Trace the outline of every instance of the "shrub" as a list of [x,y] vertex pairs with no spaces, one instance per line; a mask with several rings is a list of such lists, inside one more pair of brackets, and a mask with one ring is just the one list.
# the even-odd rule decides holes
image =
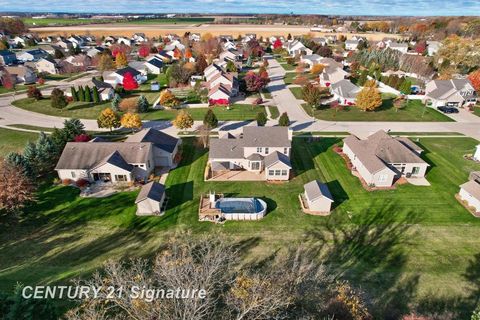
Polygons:
[[257,125],[260,126],[265,126],[265,123],[266,125],[268,119],[267,118],[266,114],[263,112],[258,112],[256,116]]
[[27,97],[30,98],[34,98],[35,100],[39,100],[43,98],[43,96],[40,90],[35,86],[29,86],[27,92]]
[[41,78],[38,78],[37,82],[40,86],[41,85],[45,84],[45,79],[40,77]]
[[75,182],[76,187],[83,188],[89,185],[89,181],[84,179],[80,179]]
[[128,98],[122,100],[119,105],[119,110],[123,112],[137,112],[138,108],[137,103],[137,99],[135,98]]
[[62,179],[62,183],[64,186],[68,186],[72,184],[72,180],[70,179]]
[[65,96],[63,91],[57,88],[56,88],[52,90],[51,95],[51,107],[61,109],[67,106],[68,102]]

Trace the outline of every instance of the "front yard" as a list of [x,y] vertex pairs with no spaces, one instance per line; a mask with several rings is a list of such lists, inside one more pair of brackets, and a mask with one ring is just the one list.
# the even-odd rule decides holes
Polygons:
[[[344,107],[343,110],[338,110],[333,109],[328,106],[322,106],[313,112],[317,119],[333,121],[395,121],[418,122],[450,122],[455,121],[434,109],[425,107],[421,101],[417,100],[409,100],[406,107],[397,111],[393,105],[392,99],[384,99],[381,107],[374,111],[366,112],[362,111],[354,106]],[[306,105],[303,106],[306,112],[310,115],[312,115],[312,109]]]
[[18,152],[22,151],[27,143],[31,141],[32,142],[36,141],[38,137],[38,133],[17,131],[0,128],[0,161],[4,157],[11,152]]
[[[24,219],[0,217],[0,290],[11,290],[17,281],[31,285],[58,282],[63,284],[72,277],[88,274],[108,259],[151,254],[173,233],[183,230],[191,230],[193,235],[207,232],[227,234],[238,241],[246,262],[263,258],[292,244],[311,246],[320,253],[321,262],[332,268],[342,277],[349,279],[375,297],[374,308],[375,318],[395,317],[413,305],[425,310],[438,311],[439,305],[460,313],[458,320],[471,312],[478,288],[480,261],[480,220],[474,218],[454,198],[460,184],[465,182],[471,170],[480,170],[480,165],[463,159],[464,154],[471,153],[478,142],[469,138],[420,138],[420,144],[426,150],[425,159],[432,165],[427,177],[432,187],[399,186],[397,190],[368,192],[362,188],[359,181],[347,169],[344,162],[331,148],[341,140],[331,137],[314,142],[301,138],[294,138],[292,163],[295,177],[288,183],[278,184],[262,182],[204,182],[203,174],[209,153],[195,145],[193,139],[184,139],[182,163],[169,174],[166,184],[169,200],[167,213],[161,217],[136,217],[134,202],[136,192],[121,193],[104,199],[84,199],[78,197],[78,191],[70,187],[44,187],[39,196],[39,203],[27,211]],[[214,191],[237,196],[257,196],[267,201],[269,214],[262,221],[242,222],[228,222],[224,226],[198,222],[198,203],[200,194]],[[303,189],[303,184],[314,179],[320,179],[327,183],[335,199],[335,210],[330,217],[307,216],[301,213],[297,196]]]

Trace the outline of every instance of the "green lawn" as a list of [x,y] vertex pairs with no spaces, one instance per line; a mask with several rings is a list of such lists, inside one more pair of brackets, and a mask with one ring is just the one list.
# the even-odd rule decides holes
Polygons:
[[27,142],[31,141],[35,141],[38,137],[38,133],[28,132],[24,132],[0,128],[0,158],[5,157],[8,153],[13,152],[18,152],[22,151]]
[[473,113],[478,116],[480,117],[480,106],[476,106],[474,109],[474,112]]
[[[179,230],[191,230],[193,235],[206,232],[229,235],[240,243],[247,262],[264,258],[292,244],[310,246],[319,252],[319,260],[340,276],[350,280],[374,297],[373,308],[375,319],[397,319],[410,305],[426,311],[436,311],[440,308],[462,313],[452,318],[464,320],[471,311],[479,289],[480,249],[480,219],[473,218],[454,198],[460,184],[466,181],[470,170],[480,170],[480,165],[463,159],[464,154],[471,153],[478,142],[469,138],[422,138],[419,143],[426,151],[424,157],[432,165],[427,175],[432,187],[399,186],[397,190],[370,192],[364,190],[357,179],[348,172],[344,162],[331,148],[340,139],[327,137],[313,143],[301,138],[294,138],[292,162],[295,176],[290,182],[279,184],[260,182],[204,182],[203,175],[208,155],[207,151],[194,146],[192,139],[184,139],[182,163],[169,174],[166,184],[169,200],[167,213],[161,217],[136,217],[134,202],[137,192],[126,192],[102,199],[78,198],[78,191],[70,187],[45,187],[39,193],[38,204],[28,209],[20,219],[0,217],[0,277],[0,290],[11,290],[17,281],[28,284],[65,283],[69,278],[90,273],[108,259],[113,258],[147,255],[159,248],[164,240]],[[268,214],[262,221],[248,222],[227,222],[224,226],[198,222],[198,196],[211,190],[234,196],[255,196],[264,199],[268,205]],[[303,184],[314,179],[319,179],[327,183],[335,199],[335,209],[330,217],[307,216],[301,213],[297,196],[303,189]]]
[[297,66],[294,63],[294,65],[286,63],[281,63],[281,65],[285,71],[291,71],[295,70]]
[[104,23],[113,22],[116,20],[110,19],[88,19],[66,18],[47,18],[43,19],[23,18],[22,21],[28,26],[36,26],[40,27],[51,26],[59,26],[80,25],[98,23]]
[[[234,104],[228,109],[225,107],[214,107],[213,110],[219,121],[243,121],[254,120],[258,112],[265,112],[265,106],[257,106],[245,104]],[[176,116],[179,110],[152,110],[145,114],[141,114],[143,120],[173,120]],[[203,120],[205,115],[209,108],[190,108],[185,109],[190,113],[194,120]]]
[[[410,100],[406,107],[397,111],[393,106],[392,99],[383,100],[382,106],[373,112],[365,112],[353,106],[351,107],[345,107],[344,110],[338,111],[323,105],[320,109],[315,110],[315,117],[322,120],[339,121],[387,121],[432,122],[452,122],[453,120],[447,116],[431,108],[425,108],[421,101],[417,100]],[[303,105],[306,112],[311,115],[313,111],[307,105]]]
[[210,23],[214,22],[215,18],[203,17],[196,17],[186,18],[179,17],[177,18],[169,18],[147,19],[139,19],[131,20],[125,23],[132,24],[144,25],[147,24],[195,24]]
[[297,99],[302,100],[303,98],[302,87],[293,87],[289,88],[292,93],[295,97]]
[[277,119],[280,115],[278,108],[275,106],[268,106],[268,108],[270,112],[272,119]]
[[[295,72],[289,72],[285,74],[284,80],[285,84],[290,85],[288,84],[293,84],[297,76],[297,73]],[[305,73],[302,75],[308,79],[313,80],[318,76],[308,73]]]

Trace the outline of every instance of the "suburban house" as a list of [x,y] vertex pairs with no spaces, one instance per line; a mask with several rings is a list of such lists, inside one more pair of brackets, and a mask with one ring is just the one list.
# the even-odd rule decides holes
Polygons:
[[126,142],[71,142],[67,143],[63,151],[55,169],[58,174],[60,179],[67,179],[76,181],[80,179],[84,179],[92,182],[97,181],[114,182],[146,181],[149,175],[153,173],[156,167],[172,164],[180,142],[179,140],[155,129],[145,129],[127,138]]
[[148,41],[148,39],[145,34],[146,33],[134,33],[132,36],[131,40],[137,44]]
[[191,41],[198,42],[201,40],[201,36],[200,33],[191,33],[189,36],[189,40]]
[[[267,127],[245,126],[241,134],[237,136],[230,133],[223,134],[217,139],[211,139],[210,143],[209,158],[208,162],[213,176],[233,171],[237,172],[246,171],[255,175],[261,180],[289,180],[292,167],[290,162],[292,133],[287,127]],[[242,180],[242,175],[232,175],[231,180],[238,179]]]
[[349,77],[350,75],[348,72],[344,71],[342,66],[343,65],[340,64],[336,65],[327,65],[319,76],[319,81],[321,86],[328,87],[336,83]]
[[165,201],[165,189],[164,185],[154,181],[153,181],[143,185],[135,201],[137,208],[136,214],[140,216],[153,215],[158,215],[162,214],[162,207]]
[[38,48],[43,50],[47,52],[50,55],[54,56],[56,50],[60,50],[62,49],[54,45],[50,44],[41,44],[37,46]]
[[209,88],[213,88],[215,86],[219,84],[223,84],[231,87],[231,92],[233,97],[234,96],[238,95],[239,91],[239,83],[237,78],[233,73],[221,72],[222,73],[218,73],[212,77],[210,79],[207,84]]
[[58,64],[55,60],[49,57],[45,57],[47,58],[42,58],[35,63],[35,66],[38,72],[43,73],[53,74],[57,74],[60,73]]
[[362,90],[355,85],[349,80],[343,79],[336,82],[330,84],[330,91],[334,97],[340,104],[345,105],[354,105],[357,94]]
[[47,52],[41,49],[32,49],[34,50],[29,50],[21,52],[22,53],[17,54],[17,60],[24,62],[31,61],[37,61],[42,58],[44,58],[48,56]]
[[425,102],[431,104],[431,106],[435,108],[441,106],[459,107],[473,105],[477,102],[477,94],[469,79],[454,79],[452,80],[432,80],[426,84],[425,93]]
[[293,57],[297,55],[297,54],[300,55],[304,54],[308,55],[312,55],[313,51],[305,46],[303,43],[298,40],[294,40],[290,42],[287,42],[286,47],[287,50],[289,54]]
[[120,37],[117,39],[117,43],[120,44],[121,44],[125,45],[130,46],[132,45],[132,41],[129,39],[125,37]]
[[308,66],[308,69],[311,69],[314,65],[319,64],[322,58],[320,55],[314,54],[310,54],[312,55],[302,55],[300,58],[300,62],[303,64]]
[[65,51],[67,51],[73,47],[73,43],[68,40],[61,40],[57,42],[56,41],[55,45],[60,48],[64,50]]
[[145,66],[147,68],[150,73],[158,75],[159,74],[163,71],[162,70],[164,64],[162,60],[158,58],[154,57],[146,61]]
[[330,213],[332,204],[334,201],[333,197],[330,192],[327,185],[322,183],[318,180],[314,180],[304,185],[304,191],[303,196],[305,200],[303,204],[308,213],[316,214],[315,213],[322,214]]
[[214,77],[223,72],[225,71],[217,64],[214,63],[205,68],[204,72],[205,80],[208,82]]
[[16,84],[20,83],[25,84],[32,84],[36,82],[37,81],[37,77],[35,72],[32,68],[25,66],[7,66],[3,68],[14,78]]
[[393,42],[387,42],[387,43],[386,47],[392,49],[392,50],[396,50],[402,53],[407,53],[408,51],[408,44],[406,43],[401,43],[395,42],[391,41]]
[[105,82],[109,83],[113,86],[116,86],[117,84],[121,84],[123,83],[123,79],[125,74],[130,73],[136,81],[139,85],[140,84],[146,81],[146,76],[144,75],[139,71],[129,66],[126,67],[112,72],[108,72],[108,73],[105,78],[105,76],[104,75]]
[[358,47],[361,41],[364,41],[361,39],[350,39],[345,41],[345,49],[350,51],[354,51],[358,50]]
[[15,53],[9,50],[0,50],[0,65],[11,65],[15,63],[17,58],[16,57]]
[[471,172],[469,177],[469,181],[465,183],[460,186],[459,197],[462,201],[465,201],[468,206],[473,208],[476,214],[480,214],[480,172]]
[[442,44],[442,43],[438,41],[427,41],[427,52],[428,56],[434,56],[438,51],[441,48]]
[[90,49],[85,54],[91,58],[95,57],[97,54],[102,53],[105,49],[102,47],[97,46]]
[[107,101],[113,99],[114,95],[115,95],[115,91],[112,85],[108,83],[98,80],[94,78],[93,77],[92,82],[97,89],[99,93],[100,97],[102,101]]
[[343,151],[348,157],[352,164],[352,170],[356,171],[368,186],[383,187],[390,187],[394,184],[395,180],[403,176],[410,178],[423,178],[429,165],[419,157],[423,150],[407,138],[392,137],[381,129],[364,140],[352,135],[344,139]]

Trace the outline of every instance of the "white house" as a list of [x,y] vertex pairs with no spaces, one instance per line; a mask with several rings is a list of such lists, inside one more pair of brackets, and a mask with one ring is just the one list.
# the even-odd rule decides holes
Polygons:
[[217,64],[213,63],[214,64],[209,65],[204,71],[205,80],[208,82],[214,77],[223,72],[225,71]]
[[406,54],[408,51],[408,44],[406,43],[401,43],[395,42],[391,41],[393,42],[387,42],[386,47],[392,49],[392,50],[396,50],[402,53]]
[[441,42],[437,41],[427,41],[427,46],[428,56],[434,56],[438,51],[441,48],[442,44]]
[[48,58],[42,58],[36,62],[35,61],[35,66],[38,72],[43,73],[54,74],[58,74],[59,72],[59,68],[56,62],[56,61],[51,58],[47,57]]
[[165,189],[164,185],[154,181],[152,181],[144,185],[141,189],[137,197],[135,202],[137,206],[136,214],[140,216],[154,215],[158,215],[162,214],[162,206],[165,201]]
[[312,50],[306,47],[303,43],[298,40],[294,40],[286,43],[286,49],[291,56],[293,57],[297,55],[305,54],[308,55],[312,55]]
[[358,40],[350,39],[345,41],[345,49],[349,51],[354,51],[358,50],[358,47],[360,43],[362,40]]
[[344,139],[343,151],[348,157],[352,164],[352,170],[356,170],[368,186],[382,187],[388,187],[392,186],[395,180],[402,176],[409,178],[423,178],[429,165],[419,157],[423,150],[407,138],[394,138],[381,130],[369,136],[366,140],[361,140],[353,135]]
[[327,65],[319,76],[319,81],[321,86],[328,87],[340,81],[345,79],[351,75],[348,72],[344,71],[340,63],[340,66],[336,65]]
[[20,61],[24,62],[33,61],[37,61],[42,58],[44,58],[48,56],[47,52],[41,49],[35,49],[31,50],[27,50],[19,53],[17,53],[17,59]]
[[441,106],[459,107],[473,105],[477,102],[477,94],[471,82],[467,79],[454,79],[450,80],[433,80],[427,83],[425,89],[425,102],[430,103],[435,108]]
[[459,196],[461,200],[465,201],[468,205],[468,206],[473,208],[478,215],[480,212],[480,172],[471,172],[469,181],[465,183],[460,186]]
[[149,73],[155,74],[157,75],[162,73],[162,71],[163,65],[164,65],[162,60],[155,57],[154,57],[150,59],[145,63],[145,67],[148,69]]
[[[235,170],[236,171],[248,171],[257,174],[262,178],[266,180],[290,180],[290,171],[292,167],[290,163],[292,132],[286,127],[262,127],[246,126],[238,137],[232,134],[221,135],[219,139],[212,139],[210,143],[209,160],[208,160],[213,176],[218,173]],[[238,175],[239,179],[243,179],[241,175]]]
[[343,105],[354,105],[355,103],[357,94],[362,90],[355,85],[349,80],[343,79],[336,82],[330,84],[330,91],[338,102]]
[[306,201],[307,206],[310,213],[328,213],[331,211],[331,207],[334,200],[326,184],[324,184],[317,180],[314,180],[304,185],[304,197]]

